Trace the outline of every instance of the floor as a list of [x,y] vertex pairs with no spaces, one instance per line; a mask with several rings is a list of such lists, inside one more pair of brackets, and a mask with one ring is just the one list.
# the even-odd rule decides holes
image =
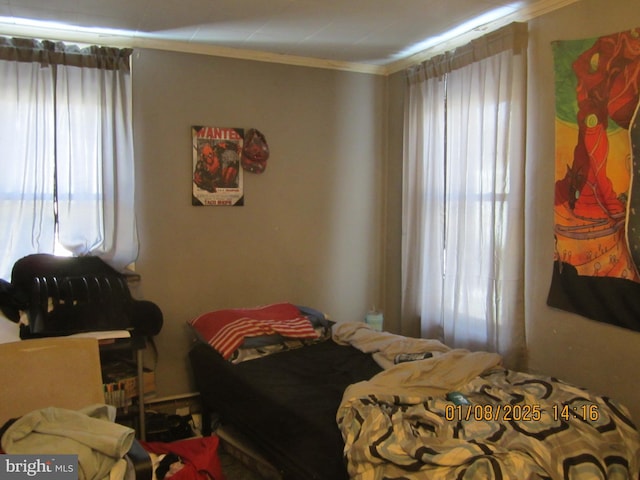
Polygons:
[[220,449],[218,454],[226,480],[263,480],[264,478],[246,467],[243,463],[222,449]]

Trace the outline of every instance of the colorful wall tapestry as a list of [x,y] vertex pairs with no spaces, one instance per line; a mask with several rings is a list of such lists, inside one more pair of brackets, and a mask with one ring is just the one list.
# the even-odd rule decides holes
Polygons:
[[552,280],[547,304],[596,320],[640,331],[640,162],[640,128],[637,117],[640,82],[640,28],[596,38],[553,42],[556,101],[555,131],[556,135],[555,166],[555,258]]

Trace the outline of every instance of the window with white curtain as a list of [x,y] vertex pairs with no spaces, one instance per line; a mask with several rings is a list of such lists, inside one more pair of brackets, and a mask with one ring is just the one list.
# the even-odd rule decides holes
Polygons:
[[137,258],[138,245],[134,208],[134,173],[131,110],[130,50],[96,47],[82,48],[57,42],[20,39],[0,38],[0,170],[0,227],[3,233],[0,237],[0,277],[9,279],[12,266],[17,259],[32,253],[55,253],[60,247],[74,255],[98,255],[119,270]]
[[523,221],[526,81],[526,25],[513,24],[456,50],[437,57],[407,71],[407,95],[405,115],[403,215],[402,290],[402,324],[409,330],[419,330],[423,337],[437,338],[452,347],[494,351],[502,354],[509,363],[518,367],[523,357],[525,342],[523,284],[524,225]]

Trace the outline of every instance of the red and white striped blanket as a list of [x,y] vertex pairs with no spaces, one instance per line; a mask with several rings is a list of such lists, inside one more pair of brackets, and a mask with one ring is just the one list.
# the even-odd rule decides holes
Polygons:
[[318,335],[310,321],[296,306],[289,303],[279,303],[253,308],[230,309],[208,312],[192,320],[190,324],[196,328],[202,337],[227,360],[242,344],[246,337],[279,334],[285,337],[300,339],[317,339]]

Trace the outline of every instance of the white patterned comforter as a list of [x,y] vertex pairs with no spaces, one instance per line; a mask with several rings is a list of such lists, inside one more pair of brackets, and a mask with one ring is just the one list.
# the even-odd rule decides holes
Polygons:
[[[337,421],[345,443],[345,455],[352,480],[403,479],[518,479],[640,479],[640,434],[631,421],[627,409],[611,400],[552,378],[531,375],[502,368],[498,355],[437,347],[433,358],[391,366],[369,381],[354,384],[346,390],[337,415]],[[378,337],[380,350],[375,350],[377,332],[369,332],[358,325],[341,325],[334,327],[334,339],[373,351],[390,359],[398,347],[390,333]],[[457,406],[444,398],[449,391],[459,391],[471,401],[470,406]],[[403,347],[415,351],[425,346],[435,348],[432,340],[405,343]]]

